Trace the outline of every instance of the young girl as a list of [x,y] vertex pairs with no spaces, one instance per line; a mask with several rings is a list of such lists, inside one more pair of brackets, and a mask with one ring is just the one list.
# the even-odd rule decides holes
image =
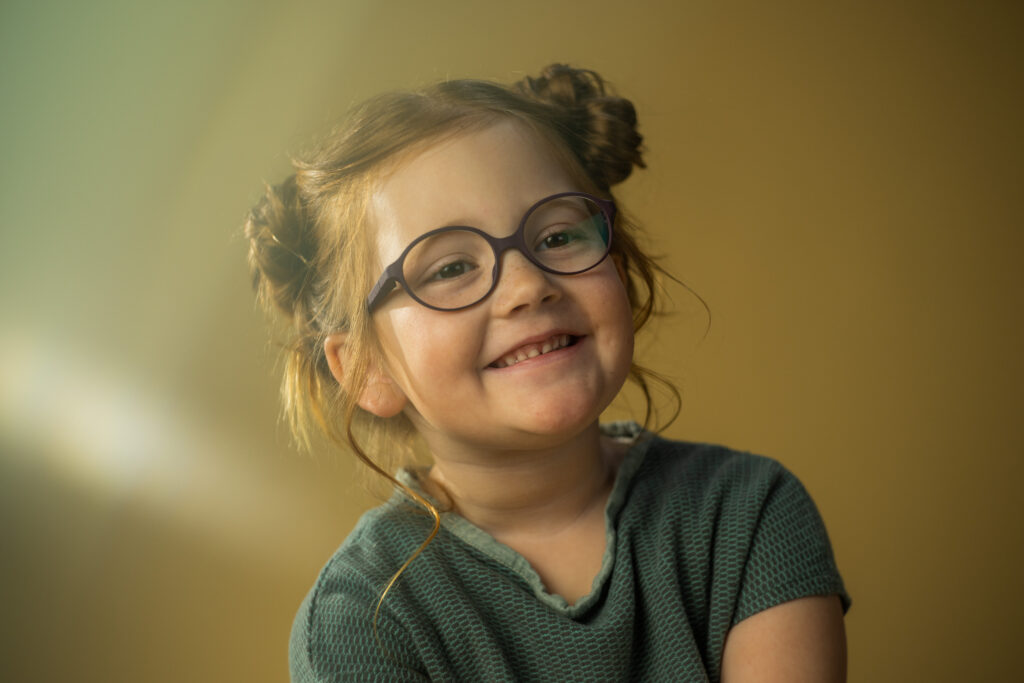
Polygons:
[[[283,396],[298,439],[308,444],[313,421],[397,486],[392,500],[366,514],[322,571],[294,621],[289,658],[294,681],[552,680],[837,681],[845,677],[843,613],[849,604],[820,517],[798,480],[772,460],[713,446],[666,441],[629,422],[599,426],[598,418],[631,376],[646,391],[647,372],[633,363],[633,339],[654,308],[656,266],[640,247],[609,189],[643,164],[633,105],[609,93],[596,73],[556,65],[509,88],[481,81],[449,81],[415,93],[387,95],[371,100],[255,208],[246,226],[255,286],[261,298],[285,312],[296,334],[289,350]],[[418,446],[430,455],[431,467],[398,469]]]

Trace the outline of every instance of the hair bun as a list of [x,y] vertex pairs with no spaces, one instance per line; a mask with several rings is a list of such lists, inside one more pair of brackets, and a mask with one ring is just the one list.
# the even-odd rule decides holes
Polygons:
[[298,188],[294,174],[279,185],[269,186],[258,204],[251,210],[245,225],[245,234],[250,243],[248,259],[254,287],[263,305],[274,305],[297,322],[309,320],[309,295],[308,286],[315,247],[306,209]]
[[567,124],[574,134],[574,151],[583,163],[592,178],[606,189],[627,179],[635,167],[645,167],[641,150],[643,138],[636,129],[637,119],[635,108],[629,100],[609,93],[604,80],[594,71],[574,68],[563,64],[552,64],[544,69],[538,77],[527,77],[517,85],[520,90],[530,96],[564,110]]

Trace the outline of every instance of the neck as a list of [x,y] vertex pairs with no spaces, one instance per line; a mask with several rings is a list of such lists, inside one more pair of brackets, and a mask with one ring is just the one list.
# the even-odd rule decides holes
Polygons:
[[458,453],[435,453],[435,464],[429,475],[429,486],[440,488],[459,514],[496,537],[507,538],[523,534],[534,536],[555,536],[597,509],[602,510],[610,492],[617,451],[609,440],[603,439],[596,424],[565,443],[541,450]]

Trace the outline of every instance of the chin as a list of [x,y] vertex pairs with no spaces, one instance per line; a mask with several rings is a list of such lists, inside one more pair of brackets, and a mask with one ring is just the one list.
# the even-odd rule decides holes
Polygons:
[[575,436],[590,427],[596,425],[603,408],[597,405],[568,405],[564,403],[547,410],[541,409],[533,413],[523,420],[519,427],[522,432],[536,435],[545,439],[563,439]]

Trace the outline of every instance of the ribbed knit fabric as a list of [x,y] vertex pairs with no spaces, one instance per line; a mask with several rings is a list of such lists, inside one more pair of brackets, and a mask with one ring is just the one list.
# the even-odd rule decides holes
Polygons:
[[604,426],[605,433],[637,439],[620,467],[606,510],[607,548],[591,593],[572,605],[545,591],[538,575],[522,556],[454,513],[444,513],[439,535],[403,575],[381,605],[376,641],[371,620],[384,585],[429,533],[432,521],[399,492],[386,504],[367,513],[321,573],[294,620],[290,649],[292,681],[718,681],[726,632],[740,620],[785,601],[811,595],[839,594],[845,611],[850,602],[834,562],[826,531],[814,504],[798,480],[774,460],[713,446],[668,441],[642,432],[631,422]]

